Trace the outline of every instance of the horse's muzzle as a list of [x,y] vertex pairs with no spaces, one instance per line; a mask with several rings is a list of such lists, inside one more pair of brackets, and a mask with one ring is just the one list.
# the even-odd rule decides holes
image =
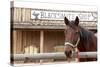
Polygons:
[[67,58],[71,58],[72,56],[72,51],[65,51],[65,54]]
[[68,45],[67,45],[65,46],[64,47],[64,51],[67,58],[71,58],[72,56],[73,47],[72,47]]

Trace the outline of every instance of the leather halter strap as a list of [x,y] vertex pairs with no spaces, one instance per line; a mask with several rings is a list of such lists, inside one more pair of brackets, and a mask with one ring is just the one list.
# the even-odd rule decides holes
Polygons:
[[68,45],[74,48],[78,46],[76,45],[78,45],[80,41],[80,37],[78,37],[78,39],[75,45],[69,42],[65,42],[65,44],[63,45],[67,46]]

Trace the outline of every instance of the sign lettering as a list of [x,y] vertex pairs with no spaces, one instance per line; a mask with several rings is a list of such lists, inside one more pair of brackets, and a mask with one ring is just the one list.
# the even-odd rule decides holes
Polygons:
[[64,20],[65,15],[69,20],[74,20],[76,16],[78,16],[81,22],[82,21],[97,21],[97,12],[89,12],[75,11],[59,11],[55,10],[57,11],[53,10],[55,11],[51,10],[53,11],[49,10],[37,10],[33,9],[35,10],[31,10],[31,19],[35,19],[48,20]]

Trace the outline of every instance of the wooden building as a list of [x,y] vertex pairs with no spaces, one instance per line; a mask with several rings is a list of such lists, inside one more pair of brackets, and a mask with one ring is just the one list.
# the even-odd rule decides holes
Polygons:
[[[74,5],[57,4],[51,3],[46,3],[28,2],[15,1],[11,3],[11,53],[14,54],[22,54],[26,53],[31,54],[42,53],[58,51],[63,51],[63,49],[56,48],[64,45],[64,39],[65,39],[64,35],[64,31],[65,25],[63,20],[64,16],[67,16],[70,20],[74,20],[75,16],[78,15],[80,19],[80,25],[94,32],[95,34],[97,31],[97,8],[93,6],[86,6]],[[73,7],[73,6],[74,6],[74,10]]]

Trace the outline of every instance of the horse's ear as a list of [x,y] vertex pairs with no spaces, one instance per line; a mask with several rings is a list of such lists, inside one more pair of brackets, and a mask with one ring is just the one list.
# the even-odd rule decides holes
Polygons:
[[69,24],[69,20],[65,17],[64,16],[64,21],[67,26]]
[[76,16],[75,23],[78,27],[79,21],[79,20],[78,16]]

